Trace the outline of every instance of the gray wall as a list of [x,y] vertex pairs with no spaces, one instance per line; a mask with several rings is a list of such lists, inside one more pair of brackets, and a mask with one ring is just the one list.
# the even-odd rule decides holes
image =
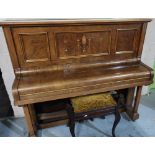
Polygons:
[[[13,96],[12,98],[12,93],[11,88],[12,90],[12,84],[14,79],[14,75],[11,62],[9,55],[8,49],[6,43],[3,32],[1,26],[0,29],[0,67],[2,71],[3,75],[4,82],[6,86],[6,88],[8,92],[12,105],[16,116],[23,116],[23,112],[22,108],[16,107],[14,105]],[[150,23],[149,23],[146,35],[145,42],[143,50],[142,61],[146,64],[151,67],[153,66],[153,63],[155,59],[155,19],[152,19],[154,20]],[[148,87],[144,87],[143,90],[142,94],[147,94],[148,92]]]

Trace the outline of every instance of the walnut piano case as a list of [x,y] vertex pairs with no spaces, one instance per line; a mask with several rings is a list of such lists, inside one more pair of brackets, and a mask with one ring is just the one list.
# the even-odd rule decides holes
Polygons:
[[[151,84],[153,79],[153,70],[141,62],[141,57],[147,24],[151,19],[129,19],[125,20],[115,19],[104,20],[98,19],[99,20],[90,19],[88,20],[58,20],[6,21],[0,23],[3,27],[9,50],[16,78],[13,85],[13,94],[16,105],[27,107],[28,105],[32,105],[39,102],[49,101],[58,99],[67,98],[91,94],[126,88],[134,88],[138,87],[137,92],[138,92],[135,109],[131,113],[137,113],[137,111],[141,86]],[[31,115],[31,112],[27,108],[26,115]]]

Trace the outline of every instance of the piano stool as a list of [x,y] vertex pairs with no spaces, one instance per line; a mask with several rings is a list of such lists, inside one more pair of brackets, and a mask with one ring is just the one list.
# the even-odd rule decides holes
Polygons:
[[69,125],[70,131],[72,136],[75,137],[75,121],[79,121],[83,120],[90,119],[97,117],[105,116],[110,114],[114,114],[115,116],[115,120],[113,124],[112,131],[112,136],[115,137],[115,130],[121,118],[121,116],[119,110],[119,102],[115,101],[112,96],[110,92],[106,93],[102,93],[98,94],[90,95],[79,97],[72,98],[70,99],[71,103],[69,104],[67,104],[67,108],[66,109],[68,114],[69,122],[68,127]]

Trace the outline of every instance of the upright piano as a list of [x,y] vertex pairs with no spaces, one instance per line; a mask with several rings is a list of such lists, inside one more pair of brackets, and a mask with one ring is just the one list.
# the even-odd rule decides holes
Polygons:
[[67,99],[73,97],[117,90],[125,90],[126,95],[125,106],[126,106],[125,111],[132,120],[135,120],[139,118],[138,109],[141,94],[142,86],[151,84],[153,80],[153,70],[142,62],[141,63],[141,58],[147,23],[151,21],[150,19],[71,19],[49,20],[37,20],[21,20],[17,21],[13,20],[0,22],[0,24],[3,28],[11,58],[15,75],[15,80],[12,88],[15,105],[23,107],[29,131],[30,136],[35,135],[36,130],[38,129],[37,123],[36,105],[43,104],[50,101],[52,103],[62,99]]

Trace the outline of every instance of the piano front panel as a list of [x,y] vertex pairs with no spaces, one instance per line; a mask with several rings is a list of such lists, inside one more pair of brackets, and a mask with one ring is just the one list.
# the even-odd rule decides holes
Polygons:
[[137,47],[140,37],[139,38],[140,34],[138,29],[117,29],[116,36],[115,52],[117,54],[133,54],[133,56],[136,56],[138,48],[137,49],[138,45]]
[[43,32],[42,33],[30,34],[20,34],[21,47],[22,53],[23,53],[25,62],[38,62],[42,61],[47,62],[45,61],[50,61],[50,55],[49,48],[50,50],[49,45],[48,34]]
[[56,33],[56,44],[58,56],[61,59],[76,58],[88,56],[95,56],[108,55],[110,54],[111,46],[111,36],[112,32],[110,31],[99,31],[97,32],[68,32]]
[[37,67],[49,65],[51,64],[52,60],[54,60],[56,55],[54,49],[54,39],[52,38],[52,34],[50,34],[50,29],[48,28],[15,28],[12,30],[15,44],[17,54],[19,62],[21,67],[31,67],[35,66]]
[[86,26],[78,26],[56,27],[42,27],[12,28],[13,36],[17,54],[20,64],[21,68],[32,67],[39,67],[50,66],[54,64],[59,65],[57,64],[79,63],[83,63],[107,62],[112,60],[113,62],[135,58],[137,57],[138,50],[141,34],[142,24],[127,24],[121,25],[108,25]]

